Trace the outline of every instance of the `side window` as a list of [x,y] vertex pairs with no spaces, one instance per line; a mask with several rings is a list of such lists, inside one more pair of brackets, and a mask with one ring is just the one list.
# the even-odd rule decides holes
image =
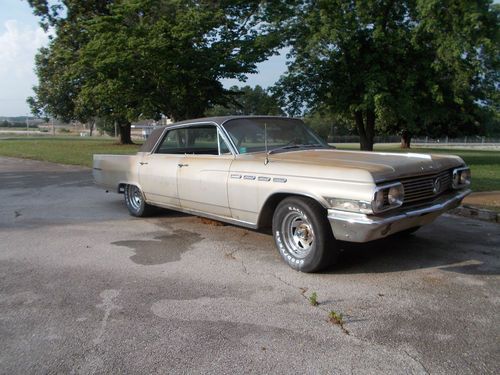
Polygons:
[[175,129],[168,131],[159,147],[155,153],[168,154],[181,154],[185,153],[186,143],[186,131],[185,127],[180,129]]
[[219,150],[221,155],[227,155],[232,153],[227,145],[227,144],[221,136],[219,132],[218,138],[219,136]]
[[219,155],[219,145],[222,154],[230,153],[229,148],[218,133],[217,127],[212,125],[202,125],[169,130],[155,153],[170,154],[198,154]]
[[199,127],[193,127],[187,129],[187,134],[189,153],[198,154],[205,154],[218,155],[218,145],[217,136],[218,134],[216,126],[201,126]]

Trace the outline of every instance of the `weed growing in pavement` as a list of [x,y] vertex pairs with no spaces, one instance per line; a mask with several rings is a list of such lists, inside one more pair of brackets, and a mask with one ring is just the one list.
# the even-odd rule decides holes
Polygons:
[[317,293],[315,292],[313,292],[309,298],[309,301],[312,306],[318,306],[319,304],[317,300]]
[[332,309],[329,313],[329,319],[332,323],[340,325],[342,327],[344,323],[343,316],[344,315],[333,310]]

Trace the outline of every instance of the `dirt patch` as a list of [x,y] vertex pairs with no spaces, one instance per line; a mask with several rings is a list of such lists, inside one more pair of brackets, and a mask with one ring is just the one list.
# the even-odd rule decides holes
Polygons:
[[481,192],[473,193],[466,197],[463,201],[463,205],[483,207],[492,209],[493,208],[497,208],[497,210],[500,210],[500,191],[493,191],[489,192]]

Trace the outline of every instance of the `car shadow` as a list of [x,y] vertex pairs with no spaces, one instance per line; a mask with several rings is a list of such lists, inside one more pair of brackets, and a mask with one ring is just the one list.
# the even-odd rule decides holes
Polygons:
[[451,242],[449,238],[437,239],[418,234],[401,237],[397,236],[362,244],[341,242],[342,250],[335,264],[322,273],[329,274],[381,273],[396,272],[429,268],[438,268],[445,271],[473,275],[500,275],[499,251],[495,251],[495,245],[490,247],[478,245],[478,238],[461,238],[463,234],[457,233]]

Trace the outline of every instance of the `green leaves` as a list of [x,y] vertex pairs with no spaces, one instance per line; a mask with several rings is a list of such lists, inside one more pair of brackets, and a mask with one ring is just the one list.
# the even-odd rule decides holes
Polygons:
[[210,109],[206,112],[206,116],[242,115],[283,115],[283,112],[279,106],[277,100],[261,87],[258,85],[254,88],[247,86],[240,88],[234,86],[230,88],[230,92],[231,96],[230,101],[226,106],[217,105]]
[[[114,1],[106,0],[91,0],[83,5],[76,1],[66,1],[67,18],[57,17],[48,10],[45,2],[32,2],[36,13],[49,18],[56,29],[56,38],[47,51],[42,52],[36,68],[41,82],[35,90],[36,96],[32,101],[32,110],[84,121],[90,114],[111,122],[127,123],[139,118],[158,118],[162,115],[178,120],[202,116],[207,108],[228,102],[232,96],[219,81],[224,78],[244,79],[246,74],[255,72],[256,64],[268,57],[279,42],[274,34],[262,26],[263,9],[259,1],[227,1],[133,0]],[[68,104],[62,108],[52,102]]]
[[491,1],[447,0],[388,1],[364,0],[327,0],[321,1],[295,1],[295,8],[299,10],[289,17],[286,25],[277,14],[275,24],[296,31],[295,36],[288,39],[294,59],[274,90],[290,113],[296,114],[306,109],[313,111],[320,109],[355,118],[359,135],[363,137],[373,131],[370,124],[374,116],[377,131],[395,133],[403,128],[418,132],[429,132],[432,127],[438,127],[443,131],[450,131],[450,126],[443,128],[442,124],[459,123],[462,130],[468,128],[476,130],[473,119],[482,106],[498,106],[499,69],[498,9]]

